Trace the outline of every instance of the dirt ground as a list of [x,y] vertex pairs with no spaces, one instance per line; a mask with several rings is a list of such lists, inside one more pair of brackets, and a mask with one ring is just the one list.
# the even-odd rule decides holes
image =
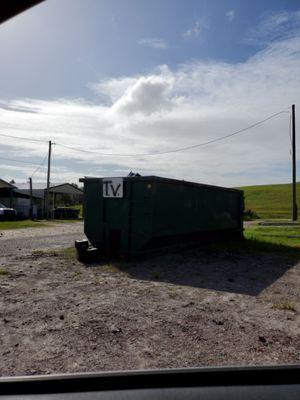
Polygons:
[[30,254],[30,251],[63,248],[73,246],[75,240],[80,239],[84,237],[83,228],[83,224],[82,220],[77,222],[63,223],[58,223],[48,227],[44,227],[9,230],[1,230],[1,222],[0,225],[0,263],[3,262],[3,257],[22,254]]
[[146,261],[101,263],[90,265],[79,263],[69,251],[59,249],[73,246],[73,239],[82,237],[82,224],[65,224],[57,230],[50,228],[30,229],[5,233],[0,239],[0,376],[131,369],[198,366],[300,363],[300,265],[283,255],[260,252],[256,254],[239,253],[235,254],[223,251],[212,252],[196,249],[157,257]]

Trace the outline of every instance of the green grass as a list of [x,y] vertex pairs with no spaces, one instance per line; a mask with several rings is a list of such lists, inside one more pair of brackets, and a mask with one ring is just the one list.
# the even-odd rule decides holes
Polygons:
[[71,206],[71,208],[78,209],[79,209],[80,213],[79,211],[79,218],[82,218],[82,212],[83,208],[82,204],[77,205]]
[[45,221],[38,221],[26,220],[22,220],[20,221],[0,221],[0,230],[17,229],[25,228],[40,227],[49,226],[49,224]]
[[160,279],[162,277],[162,273],[157,267],[153,273],[153,279]]
[[10,271],[8,269],[4,268],[0,268],[0,276],[3,276],[10,275]]
[[[273,218],[283,218],[287,219],[291,218],[291,184],[277,184],[275,185],[264,185],[240,187],[239,189],[244,190],[245,200],[245,210],[251,209],[260,218],[272,219]],[[300,181],[297,185],[297,201],[300,210]]]
[[269,245],[271,244],[279,246],[284,246],[288,248],[294,248],[300,250],[300,226],[282,226],[274,227],[255,225],[245,229],[244,236],[245,234],[245,238],[251,241],[255,241]]
[[0,221],[0,231],[5,230],[14,229],[33,228],[48,227],[52,227],[54,223],[55,224],[60,223],[70,223],[78,221],[79,220],[68,220],[70,219],[62,220],[31,220],[27,219],[29,220],[11,221]]
[[245,257],[243,256],[249,257],[264,253],[268,253],[273,256],[279,256],[287,262],[300,262],[300,226],[287,226],[269,227],[258,225],[252,225],[244,229],[244,240],[236,240],[215,242],[205,243],[202,248],[211,255],[220,253],[223,254],[228,254],[229,257],[240,256]]
[[76,258],[76,251],[75,247],[68,247],[63,249],[55,250],[54,253],[58,255],[62,255],[65,258],[69,260],[75,260]]
[[63,223],[75,223],[75,222],[80,220],[77,219],[53,219],[55,220],[50,220],[44,221],[48,224],[47,225]]

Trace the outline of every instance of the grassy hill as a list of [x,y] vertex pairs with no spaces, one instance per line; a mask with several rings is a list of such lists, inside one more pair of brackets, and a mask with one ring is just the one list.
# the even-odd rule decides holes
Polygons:
[[[244,190],[245,200],[245,210],[251,209],[260,218],[291,218],[291,197],[292,191],[291,184],[276,184],[274,185],[263,185],[240,187],[239,189]],[[297,201],[300,217],[300,181],[297,184]]]

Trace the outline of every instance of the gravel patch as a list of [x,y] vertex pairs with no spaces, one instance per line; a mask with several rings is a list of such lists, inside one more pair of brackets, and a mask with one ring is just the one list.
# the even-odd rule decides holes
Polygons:
[[12,253],[10,244],[6,247],[1,239],[0,267],[4,272],[0,277],[0,376],[150,368],[227,365],[279,364],[300,362],[300,264],[292,263],[282,257],[268,253],[235,255],[222,252],[211,254],[205,251],[193,250],[158,257],[146,261],[101,263],[86,265],[79,262],[67,252],[54,251],[62,242],[71,248],[74,239],[82,236],[82,225],[59,226],[60,232],[42,229],[43,238],[34,229],[33,236],[24,238],[19,231],[6,242],[12,241],[21,248],[18,254]]
[[34,250],[39,250],[63,248],[69,246],[73,246],[75,240],[84,237],[83,230],[83,224],[82,220],[77,222],[67,223],[57,223],[50,227],[30,228],[7,230],[0,231],[0,255],[4,257],[16,254],[29,254]]

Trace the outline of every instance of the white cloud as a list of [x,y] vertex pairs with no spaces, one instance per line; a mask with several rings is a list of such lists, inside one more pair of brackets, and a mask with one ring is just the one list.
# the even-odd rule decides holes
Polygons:
[[233,10],[228,10],[225,14],[225,15],[230,23],[231,22],[232,22],[235,16],[235,11]]
[[184,32],[183,31],[182,37],[185,39],[193,39],[201,37],[201,36],[209,27],[208,21],[206,19],[202,18],[194,22],[193,25]]
[[108,98],[112,102],[113,102],[119,99],[129,87],[130,87],[137,81],[138,77],[128,77],[124,76],[122,77],[114,78],[110,78],[104,79],[99,82],[94,83],[90,83],[88,86],[93,90],[100,96],[104,98]]
[[260,17],[260,21],[258,25],[250,30],[247,35],[245,39],[247,42],[256,44],[260,43],[264,45],[269,44],[273,41],[283,40],[283,38],[292,37],[298,34],[300,27],[300,11],[283,11],[279,12],[267,13]]
[[150,115],[156,112],[164,112],[169,109],[170,109],[173,104],[173,100],[171,97],[171,92],[173,84],[173,78],[162,74],[160,75],[153,75],[140,77],[132,86],[127,89],[123,96],[120,97],[114,104],[112,108],[113,111],[125,113],[129,115],[137,113],[146,115]]
[[145,46],[150,47],[157,49],[164,50],[168,48],[168,46],[165,40],[161,38],[144,38],[140,40],[139,39],[138,44]]
[[185,38],[194,37],[198,37],[200,33],[200,26],[199,21],[196,21],[190,29],[188,29],[183,33],[183,37]]
[[[84,175],[104,176],[127,174],[131,169],[146,174],[153,174],[222,185],[237,185],[290,181],[289,137],[288,133],[289,115],[283,114],[274,119],[239,136],[201,148],[162,156],[105,156],[97,153],[142,154],[178,148],[206,141],[242,128],[293,103],[300,104],[300,35],[277,41],[242,63],[232,64],[228,63],[195,61],[173,69],[163,66],[145,75],[105,79],[93,85],[94,89],[110,100],[94,105],[82,99],[45,101],[30,99],[2,102],[0,113],[1,133],[47,140],[51,138],[57,144],[53,149],[53,182],[67,179],[73,181]],[[1,156],[41,162],[47,152],[47,144],[18,141],[6,138],[0,150],[0,163]],[[30,173],[28,165],[20,167],[18,177],[15,170],[1,168],[1,177],[5,179],[12,177],[25,179]],[[58,146],[59,142],[90,151],[78,152]],[[35,179],[43,179],[45,174],[42,169]],[[300,126],[300,121],[298,117],[296,126]]]

